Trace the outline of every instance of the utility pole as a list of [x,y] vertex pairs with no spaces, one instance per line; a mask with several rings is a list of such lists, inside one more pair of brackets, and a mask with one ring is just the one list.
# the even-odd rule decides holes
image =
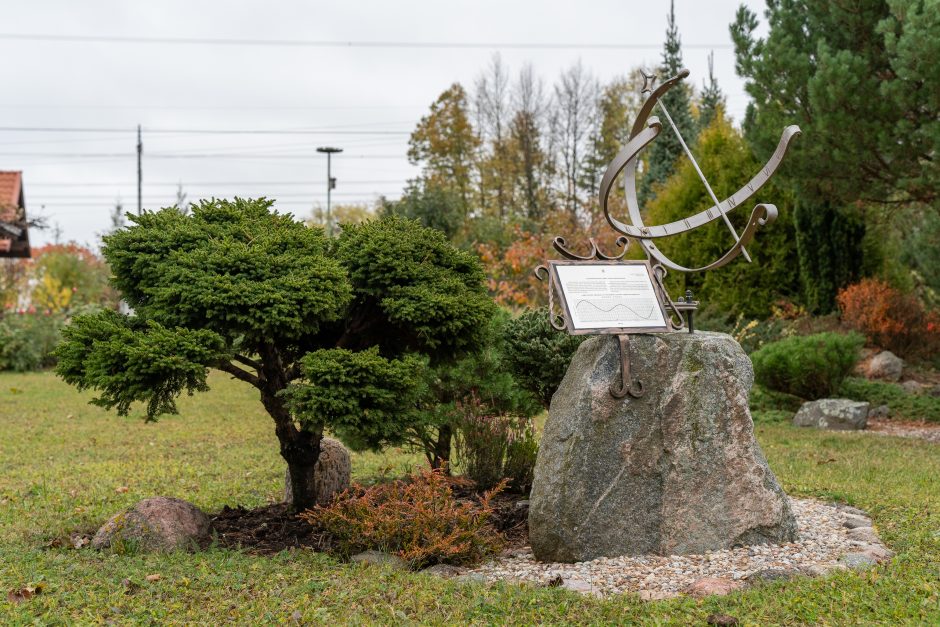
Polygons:
[[138,123],[137,130],[137,203],[138,215],[142,215],[142,155],[143,149],[142,140],[141,125]]
[[331,191],[336,187],[336,179],[331,176],[331,158],[332,154],[342,152],[343,149],[334,147],[317,147],[317,152],[326,154],[328,159],[327,172],[327,235],[332,238],[333,232],[331,214]]

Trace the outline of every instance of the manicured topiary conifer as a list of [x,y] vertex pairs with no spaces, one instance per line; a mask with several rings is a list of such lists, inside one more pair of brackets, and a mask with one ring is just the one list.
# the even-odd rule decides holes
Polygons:
[[272,212],[269,199],[199,202],[187,215],[174,207],[130,217],[131,226],[105,237],[103,252],[114,274],[112,281],[135,312],[129,316],[110,311],[75,317],[57,351],[57,372],[70,384],[99,391],[94,403],[126,414],[134,402],[145,402],[148,419],[176,411],[175,399],[183,392],[205,391],[209,368],[217,368],[258,389],[262,404],[273,420],[282,455],[288,463],[295,507],[303,510],[316,502],[313,474],[324,429],[332,430],[353,448],[374,448],[402,440],[414,408],[421,369],[425,364],[443,361],[475,345],[495,307],[485,294],[483,271],[475,258],[450,246],[443,234],[395,216],[345,228],[336,240],[329,240],[320,228],[309,228],[292,217]]

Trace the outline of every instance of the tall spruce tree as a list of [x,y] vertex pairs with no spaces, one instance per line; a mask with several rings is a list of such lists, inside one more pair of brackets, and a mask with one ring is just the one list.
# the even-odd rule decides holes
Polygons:
[[714,75],[714,54],[712,50],[708,57],[708,76],[706,81],[704,81],[704,87],[699,102],[699,108],[698,125],[700,133],[712,123],[716,116],[719,108],[724,108],[725,102],[725,98],[720,88]]
[[[642,205],[654,194],[653,186],[666,180],[673,170],[676,162],[683,152],[679,141],[665,119],[663,119],[664,126],[663,130],[653,143],[649,151],[648,169],[640,181],[638,193]],[[693,140],[697,131],[691,112],[691,99],[689,87],[682,82],[668,91],[660,101],[669,113],[686,142]],[[667,23],[666,38],[663,54],[663,60],[658,70],[658,78],[662,80],[675,76],[683,68],[681,42],[675,17],[674,2],[671,2]]]

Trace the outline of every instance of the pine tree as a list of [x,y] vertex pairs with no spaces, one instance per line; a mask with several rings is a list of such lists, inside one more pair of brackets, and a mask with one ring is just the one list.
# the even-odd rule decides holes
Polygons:
[[908,206],[937,206],[940,199],[940,170],[937,166],[937,148],[940,144],[940,101],[937,97],[940,62],[940,14],[936,3],[919,0],[856,0],[844,3],[811,3],[782,0],[768,4],[766,15],[769,27],[766,38],[755,38],[759,20],[751,10],[741,6],[730,31],[735,45],[736,72],[745,79],[745,89],[752,98],[744,122],[745,135],[758,154],[770,155],[785,125],[799,124],[804,134],[791,151],[779,182],[788,183],[798,196],[796,220],[805,305],[819,312],[832,310],[836,291],[866,267],[861,242],[865,214],[871,211],[883,225],[885,213]]
[[[682,147],[673,130],[669,128],[667,120],[662,116],[663,130],[653,143],[649,150],[648,169],[640,181],[638,193],[642,205],[654,195],[654,186],[666,180],[674,169],[676,161],[683,153]],[[669,90],[660,101],[669,113],[682,137],[688,142],[694,138],[696,129],[691,112],[690,91],[686,84],[680,83]],[[659,68],[658,77],[662,80],[673,77],[683,68],[681,42],[675,18],[674,2],[670,3],[662,65]]]

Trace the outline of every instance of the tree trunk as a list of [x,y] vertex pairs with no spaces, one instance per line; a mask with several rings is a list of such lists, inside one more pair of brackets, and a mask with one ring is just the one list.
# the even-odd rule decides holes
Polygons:
[[279,392],[286,389],[288,381],[279,353],[273,345],[263,344],[258,348],[264,364],[259,375],[259,386],[263,405],[275,423],[275,431],[280,444],[280,453],[287,463],[291,480],[292,506],[293,511],[303,511],[316,505],[317,499],[315,479],[315,467],[320,455],[320,448],[323,432],[323,424],[301,429],[297,427]]
[[439,427],[437,440],[434,444],[433,453],[433,458],[430,463],[433,469],[443,469],[449,476],[450,472],[449,458],[450,456],[452,437],[452,426],[449,424],[445,424]]
[[288,443],[281,442],[281,454],[287,463],[291,484],[292,510],[299,512],[304,511],[317,505],[317,493],[315,471],[321,448],[322,431],[316,434],[305,431],[299,431],[295,429],[300,437],[296,440]]

